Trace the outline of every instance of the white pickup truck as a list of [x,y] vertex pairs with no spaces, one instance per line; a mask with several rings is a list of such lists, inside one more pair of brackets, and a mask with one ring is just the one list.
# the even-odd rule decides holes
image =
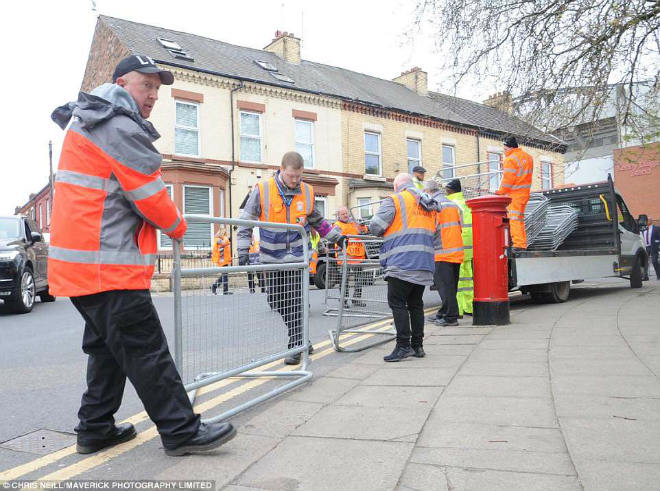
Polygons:
[[642,275],[648,261],[648,257],[640,232],[640,225],[645,225],[646,217],[642,214],[637,221],[631,215],[622,197],[616,190],[610,176],[607,181],[598,183],[545,191],[544,195],[550,200],[550,204],[568,204],[578,212],[578,228],[554,251],[529,250],[511,253],[509,263],[509,289],[529,293],[536,302],[563,302],[568,300],[571,284],[586,280],[612,276],[629,279],[631,288],[640,288],[642,284]]

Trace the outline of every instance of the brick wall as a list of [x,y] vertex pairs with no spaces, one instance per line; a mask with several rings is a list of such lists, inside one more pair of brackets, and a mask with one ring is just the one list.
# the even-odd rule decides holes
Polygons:
[[660,218],[660,141],[644,146],[637,146],[614,150],[614,179],[616,188],[622,195],[634,218],[641,214],[645,214],[658,225]]
[[123,58],[131,54],[128,48],[123,45],[112,31],[99,19],[96,26],[92,44],[90,48],[88,59],[85,72],[81,86],[81,90],[87,92],[104,83],[112,81],[112,74],[117,63]]

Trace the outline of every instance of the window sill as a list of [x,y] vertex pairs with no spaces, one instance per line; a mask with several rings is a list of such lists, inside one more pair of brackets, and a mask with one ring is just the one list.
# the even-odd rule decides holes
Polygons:
[[368,180],[380,182],[385,182],[386,180],[386,178],[382,176],[378,176],[370,174],[364,174],[363,177],[364,180]]

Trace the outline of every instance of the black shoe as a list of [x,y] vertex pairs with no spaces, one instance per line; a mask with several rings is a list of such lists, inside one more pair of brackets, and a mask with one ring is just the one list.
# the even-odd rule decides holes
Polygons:
[[227,291],[223,291],[223,295],[233,295],[233,292]]
[[387,355],[383,358],[385,362],[397,362],[414,355],[415,351],[410,347],[396,346],[391,354]]
[[169,448],[165,447],[165,453],[169,456],[181,456],[191,453],[198,453],[214,449],[231,440],[236,435],[236,431],[231,423],[200,423],[200,426],[196,434],[186,441],[177,446]]
[[642,278],[642,281],[649,281],[649,277],[647,276],[646,276]]
[[425,357],[425,352],[422,346],[417,346],[419,347],[414,347],[412,348],[414,352],[414,357],[421,358]]
[[255,289],[254,288],[250,288],[249,290],[251,294],[254,294],[255,293]]
[[308,342],[308,354],[310,355],[314,353],[314,347],[311,342]]
[[210,288],[212,293],[215,295],[217,295],[217,284],[213,283]]
[[464,315],[472,317],[473,315],[473,313],[471,312],[464,312]]
[[114,432],[109,436],[96,438],[88,436],[81,437],[79,434],[77,441],[77,452],[80,454],[90,454],[111,446],[126,442],[135,438],[137,433],[133,425],[129,423],[125,423],[114,427]]
[[296,365],[300,364],[301,360],[301,354],[299,353],[295,353],[297,354],[290,355],[285,358],[284,363],[287,365]]
[[441,327],[457,326],[459,325],[457,321],[456,320],[452,321],[449,321],[445,318],[438,320],[435,324]]

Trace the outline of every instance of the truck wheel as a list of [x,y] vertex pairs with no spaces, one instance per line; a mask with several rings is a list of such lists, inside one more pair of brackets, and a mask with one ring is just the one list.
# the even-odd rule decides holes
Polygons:
[[7,302],[9,308],[12,312],[20,314],[29,313],[32,309],[35,301],[36,287],[35,285],[32,271],[30,267],[25,267],[19,281],[16,299]]
[[642,271],[640,257],[636,255],[635,261],[632,268],[630,276],[630,288],[642,288]]
[[314,276],[314,284],[320,289],[326,289],[326,277],[327,263],[319,263],[317,266],[317,270]]
[[529,293],[531,294],[532,300],[536,303],[562,303],[568,300],[570,292],[570,284],[569,280],[564,282],[557,282],[539,286],[542,288],[529,288]]

